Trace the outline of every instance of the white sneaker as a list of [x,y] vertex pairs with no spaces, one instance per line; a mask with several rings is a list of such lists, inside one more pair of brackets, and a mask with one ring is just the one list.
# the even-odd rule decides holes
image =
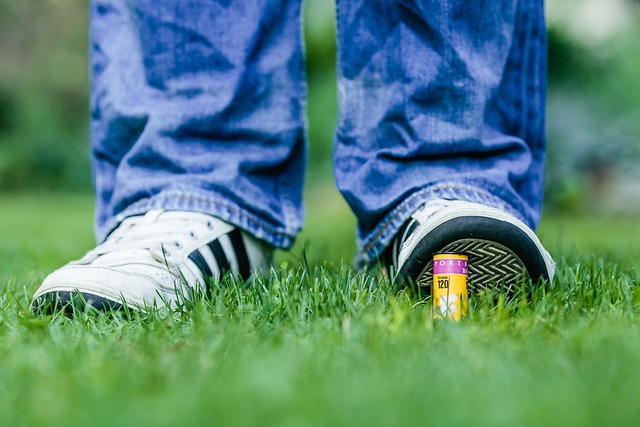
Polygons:
[[180,298],[190,298],[197,289],[207,291],[210,284],[219,279],[227,272],[248,282],[256,272],[267,273],[271,260],[272,250],[268,245],[220,219],[205,214],[193,212],[153,210],[142,216],[135,216],[125,219],[110,235],[106,241],[87,253],[82,259],[72,262],[50,274],[34,295],[34,308],[50,312],[63,309],[72,313],[74,306],[88,304],[100,310],[122,309],[125,303],[128,308],[143,310],[152,307],[175,307]]
[[531,229],[515,217],[501,210],[478,203],[437,199],[428,202],[415,212],[402,230],[397,235],[389,249],[390,259],[401,281],[417,284],[422,287],[430,288],[432,284],[432,258],[435,253],[461,253],[469,256],[469,291],[474,292],[488,288],[497,289],[509,293],[514,291],[524,278],[533,280],[535,284],[540,280],[552,281],[555,271],[555,263]]

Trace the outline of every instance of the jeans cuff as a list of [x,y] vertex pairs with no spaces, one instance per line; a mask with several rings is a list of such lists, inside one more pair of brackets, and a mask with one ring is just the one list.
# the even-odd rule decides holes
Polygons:
[[399,230],[415,211],[430,200],[441,199],[458,200],[479,203],[500,209],[516,217],[532,227],[533,219],[529,218],[499,197],[486,190],[466,184],[456,183],[442,183],[419,190],[410,195],[384,218],[375,229],[366,236],[359,236],[358,243],[361,249],[355,260],[357,266],[362,267],[379,261],[381,255],[391,242]]
[[124,210],[100,225],[96,225],[96,238],[98,242],[104,241],[111,232],[127,217],[144,214],[149,211],[155,209],[191,211],[208,214],[223,220],[280,249],[288,249],[292,246],[300,227],[291,230],[287,230],[226,199],[221,195],[209,192],[205,193],[185,192],[170,190],[133,203]]

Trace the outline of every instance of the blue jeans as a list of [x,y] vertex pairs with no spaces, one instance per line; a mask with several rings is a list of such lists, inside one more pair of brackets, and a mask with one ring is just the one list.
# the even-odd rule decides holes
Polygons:
[[[96,230],[100,241],[125,217],[156,208],[201,211],[224,219],[282,249],[290,247],[303,222],[302,190],[305,165],[305,76],[299,0],[93,0],[91,8],[92,153],[97,199]],[[337,7],[339,59],[339,118],[334,147],[334,166],[337,185],[358,218],[358,238],[362,261],[375,260],[414,210],[431,198],[451,198],[485,203],[510,212],[535,229],[539,218],[543,187],[546,36],[542,0],[338,0]]]

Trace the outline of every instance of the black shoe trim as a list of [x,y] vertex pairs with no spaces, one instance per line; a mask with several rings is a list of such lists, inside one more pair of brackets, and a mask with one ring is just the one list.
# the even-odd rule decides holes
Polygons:
[[[194,251],[188,257],[198,268],[207,282],[207,292],[209,292],[209,280],[217,280],[217,277],[222,278],[226,273],[231,271],[231,267],[230,258],[225,251],[219,239],[215,239],[206,245],[210,250],[215,260],[216,266],[209,265],[200,251],[202,248]],[[241,232],[237,228],[227,234],[232,247],[233,252],[230,256],[235,256],[238,266],[238,271],[241,277],[246,281],[250,275],[250,264],[248,256]],[[216,268],[219,272],[219,276],[214,276],[212,268]]]
[[228,234],[228,235],[236,255],[238,263],[238,267],[240,275],[242,279],[246,280],[250,277],[251,273],[250,268],[250,264],[245,246],[242,235],[239,229],[235,229]]
[[209,266],[198,249],[190,254],[188,258],[194,263],[203,275],[205,282],[207,293],[209,292],[209,282],[214,279],[213,274]]
[[503,246],[515,254],[523,264],[529,276],[535,283],[540,279],[549,280],[549,275],[545,261],[537,246],[527,233],[511,223],[497,219],[479,216],[466,216],[451,219],[437,226],[431,231],[417,244],[412,253],[404,264],[399,273],[400,284],[417,283],[418,278],[425,268],[432,260],[434,254],[442,251],[446,247],[454,242],[461,240],[483,240],[496,243]]
[[231,270],[230,264],[219,240],[218,239],[211,241],[208,245],[216,261],[218,267],[220,271],[220,277],[224,276],[225,273]]
[[63,312],[67,315],[72,315],[76,312],[82,312],[88,307],[92,307],[97,310],[102,312],[119,311],[126,311],[125,306],[119,302],[111,300],[107,298],[89,293],[76,291],[56,291],[43,294],[33,301],[33,309],[36,313],[47,314],[53,314],[57,312]]

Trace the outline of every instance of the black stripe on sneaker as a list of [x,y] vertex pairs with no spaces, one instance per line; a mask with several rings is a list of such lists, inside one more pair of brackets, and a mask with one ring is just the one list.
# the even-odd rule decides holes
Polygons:
[[215,259],[219,269],[221,277],[227,272],[231,270],[230,264],[224,251],[218,239],[211,241],[208,245]]
[[242,235],[239,229],[235,229],[228,234],[228,235],[237,258],[238,262],[238,267],[240,275],[244,280],[248,279],[251,273],[250,269],[250,265],[245,245],[243,240]]
[[190,254],[188,258],[195,263],[198,268],[202,273],[206,283],[205,284],[207,291],[209,290],[209,280],[213,279],[213,274],[209,266],[204,258],[200,252],[197,250]]

